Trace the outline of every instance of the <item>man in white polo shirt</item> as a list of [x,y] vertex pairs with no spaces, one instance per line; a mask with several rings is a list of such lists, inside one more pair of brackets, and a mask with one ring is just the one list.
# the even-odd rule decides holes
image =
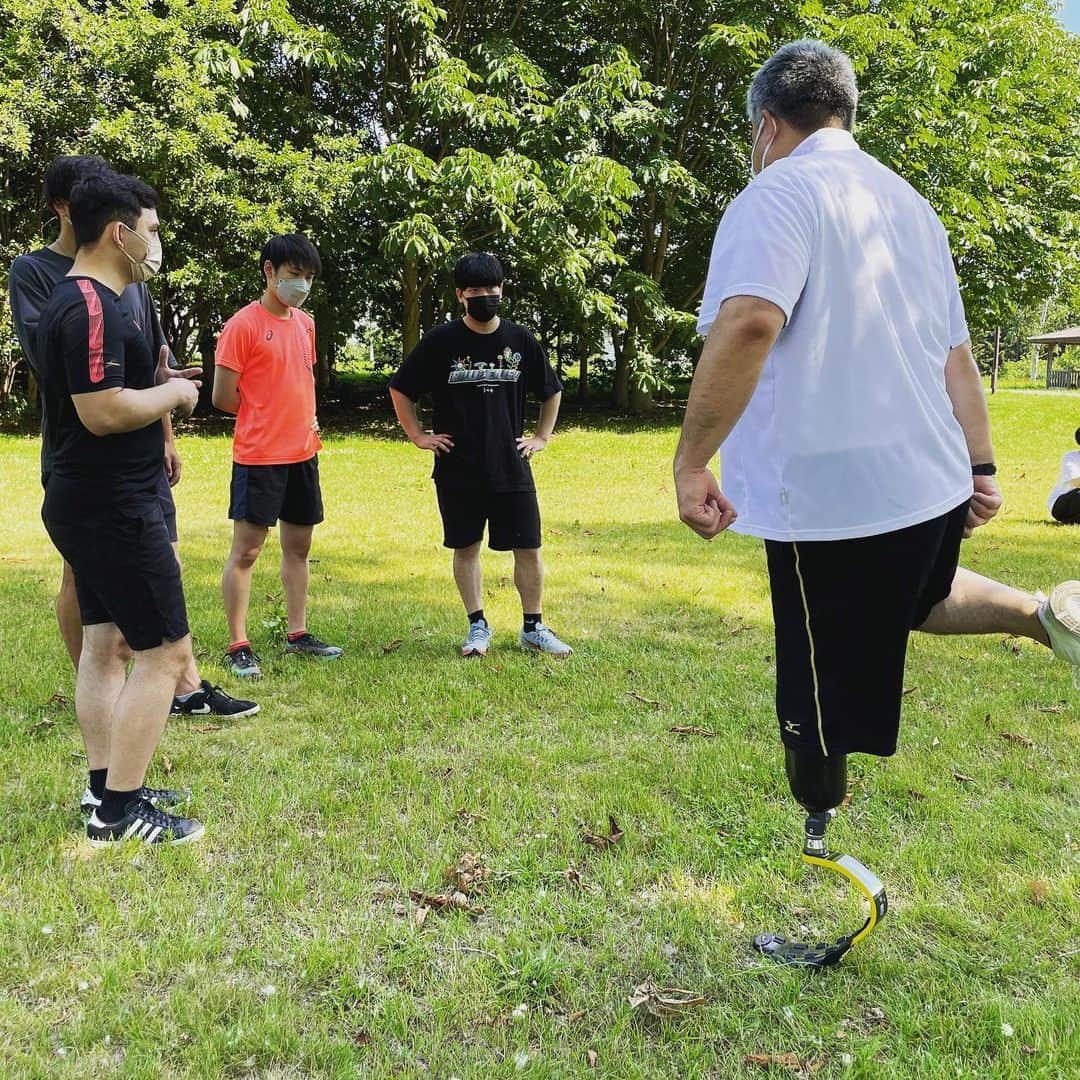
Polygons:
[[[706,540],[729,528],[765,539],[776,630],[777,710],[792,794],[808,811],[806,857],[821,864],[831,858],[824,843],[825,824],[846,793],[846,755],[853,751],[888,756],[896,750],[907,639],[913,628],[940,634],[1008,633],[1037,639],[1071,664],[1080,664],[1080,581],[1057,586],[1049,602],[957,567],[961,540],[994,516],[1001,504],[987,410],[945,230],[929,204],[905,181],[858,147],[852,135],[858,94],[851,62],[843,53],[811,40],[785,45],[757,71],[747,98],[753,136],[750,184],[730,203],[716,234],[698,328],[707,337],[691,390],[675,470],[680,518]],[[825,952],[774,939],[757,947],[788,963],[832,963],[885,912],[884,891],[867,871],[863,889],[881,908],[862,931]],[[722,443],[723,492],[707,466]]]

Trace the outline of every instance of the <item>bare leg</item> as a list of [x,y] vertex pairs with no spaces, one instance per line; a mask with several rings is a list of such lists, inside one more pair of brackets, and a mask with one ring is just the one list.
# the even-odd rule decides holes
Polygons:
[[309,587],[309,556],[314,526],[293,524],[281,521],[279,527],[282,555],[280,573],[286,601],[288,633],[296,633],[306,629],[306,609]]
[[267,536],[269,528],[244,521],[234,521],[234,531],[232,547],[222,574],[222,590],[231,643],[248,640],[246,623],[250,600],[251,583],[253,568]]
[[165,642],[155,648],[135,653],[135,660],[131,675],[117,701],[113,712],[107,786],[114,791],[131,791],[142,787],[150,760],[160,741],[169,712],[174,691],[179,677],[191,660],[191,639],[188,635],[176,642]]
[[72,568],[65,559],[63,566],[61,586],[55,601],[55,611],[62,639],[77,672],[83,640],[83,630]]
[[86,750],[88,769],[93,770],[107,768],[110,756],[110,737],[113,713],[117,702],[124,689],[126,665],[131,655],[123,636],[114,623],[88,625],[82,635],[83,645],[76,681],[76,715]]
[[941,635],[1004,633],[1027,637],[1049,647],[1049,639],[1037,615],[1039,602],[1033,595],[959,567],[949,597],[937,604],[919,630],[924,632]]
[[[176,695],[189,694],[201,688],[201,680],[193,654],[190,663],[181,676],[175,689]],[[178,543],[173,542],[172,546],[179,565],[182,565],[179,555]]]
[[454,550],[453,559],[453,568],[454,578],[467,614],[483,608],[482,587],[482,572],[480,558],[481,540],[468,547]]
[[520,597],[523,611],[527,613],[535,613],[542,612],[542,602],[544,570],[540,549],[514,549],[515,568],[514,573],[514,581]]

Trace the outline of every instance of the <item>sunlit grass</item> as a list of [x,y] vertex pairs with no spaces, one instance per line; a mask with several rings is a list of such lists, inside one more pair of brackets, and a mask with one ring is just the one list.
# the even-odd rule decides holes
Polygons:
[[[208,835],[199,847],[91,853],[79,841],[82,750],[69,701],[73,682],[49,609],[59,570],[39,518],[36,441],[0,438],[4,512],[0,522],[0,648],[6,703],[0,711],[0,1072],[4,1077],[179,1076],[683,1077],[769,1075],[748,1054],[791,1054],[816,1076],[1059,1078],[1077,1074],[1080,958],[1080,729],[1069,673],[1036,646],[975,639],[916,639],[910,656],[900,754],[888,761],[852,758],[852,799],[829,836],[885,879],[893,908],[883,926],[836,970],[817,977],[759,963],[747,942],[760,929],[830,936],[853,928],[859,912],[851,897],[797,862],[802,823],[784,783],[772,708],[773,648],[763,555],[757,541],[729,536],[705,546],[675,521],[669,467],[675,428],[625,430],[599,421],[567,427],[538,462],[549,574],[544,618],[578,650],[566,664],[522,655],[515,646],[519,615],[509,556],[485,552],[485,607],[497,633],[486,662],[462,663],[455,652],[465,629],[441,540],[426,457],[401,441],[331,433],[321,462],[329,521],[316,532],[310,628],[347,649],[344,660],[327,666],[284,657],[270,630],[281,603],[272,541],[258,566],[251,625],[267,676],[254,690],[264,711],[248,722],[171,722],[151,779],[192,785]],[[1015,393],[993,401],[1006,512],[964,550],[968,566],[1034,589],[1080,573],[1080,533],[1048,523],[1044,502],[1080,417],[1080,395]],[[228,440],[187,436],[178,498],[189,611],[205,675],[239,693],[219,664],[226,639],[217,586],[228,538]],[[492,874],[475,898],[484,915],[430,912],[420,925],[409,892],[440,893],[444,870],[469,851],[480,855]],[[626,998],[643,981],[700,992],[709,1003],[665,1022],[632,1012]],[[611,814],[626,835],[608,852],[583,845],[580,827],[606,834]],[[717,737],[671,735],[673,725],[701,725]]]

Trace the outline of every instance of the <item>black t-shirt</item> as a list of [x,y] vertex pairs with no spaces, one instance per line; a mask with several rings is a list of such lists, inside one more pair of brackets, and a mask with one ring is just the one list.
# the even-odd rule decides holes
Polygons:
[[[19,257],[12,263],[8,279],[10,307],[13,323],[25,358],[40,386],[43,381],[35,355],[35,337],[40,317],[56,285],[66,277],[74,260],[47,247]],[[121,295],[121,304],[145,335],[156,358],[165,340],[158,313],[145,283],[137,283],[127,287]],[[43,399],[41,467],[43,477],[48,477],[52,467],[52,455],[49,418]],[[170,349],[170,363],[175,362]]]
[[471,331],[461,319],[431,329],[411,352],[389,384],[415,402],[428,392],[433,396],[433,431],[452,436],[455,445],[450,453],[436,455],[433,478],[443,486],[504,492],[535,491],[530,464],[520,456],[515,440],[523,435],[526,396],[528,392],[543,402],[564,388],[534,336],[526,329],[503,318],[495,332],[486,335]]
[[96,504],[122,501],[139,492],[154,492],[163,467],[164,437],[160,419],[134,431],[96,437],[81,424],[71,396],[116,388],[146,389],[154,386],[156,361],[145,333],[135,322],[117,294],[95,280],[82,276],[66,278],[58,284],[40,317],[35,338],[35,357],[42,380],[43,401],[50,420],[52,474],[58,481],[73,481],[73,492],[89,495]]

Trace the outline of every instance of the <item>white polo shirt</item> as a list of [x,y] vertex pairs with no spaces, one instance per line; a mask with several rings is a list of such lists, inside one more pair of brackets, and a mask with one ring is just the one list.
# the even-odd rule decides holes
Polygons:
[[740,514],[733,530],[780,541],[842,539],[885,533],[937,517],[962,503],[973,491],[966,441],[946,393],[944,373],[948,352],[969,336],[945,229],[930,206],[907,182],[860,149],[848,131],[828,127],[811,134],[789,156],[766,167],[728,206],[715,237],[698,327],[702,335],[708,332],[724,299],[738,295],[758,296],[779,306],[787,318],[748,407],[721,448],[722,488]]

